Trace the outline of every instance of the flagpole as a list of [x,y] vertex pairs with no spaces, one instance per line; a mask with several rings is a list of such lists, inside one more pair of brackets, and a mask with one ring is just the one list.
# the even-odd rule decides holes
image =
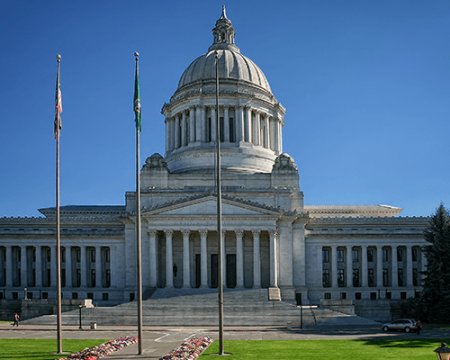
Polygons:
[[220,147],[220,135],[219,98],[219,85],[218,62],[218,53],[216,49],[215,54],[216,76],[216,142],[217,146],[216,157],[217,185],[217,226],[219,254],[218,284],[219,290],[218,296],[219,310],[219,355],[224,355],[223,338],[223,252],[222,225],[222,204],[221,181],[221,170]]
[[[141,271],[142,273],[141,264],[141,217],[140,194],[140,177],[139,173],[140,167],[140,133],[141,129],[140,120],[140,98],[138,80],[138,60],[139,53],[135,52],[136,67],[135,92],[135,108],[136,116],[139,116],[139,122],[136,117],[136,208],[136,225],[137,247],[137,266],[138,310],[138,354],[142,355],[143,351],[142,326],[142,284]],[[138,112],[136,109],[136,96],[139,103]],[[136,84],[138,90],[136,94]]]
[[61,261],[60,238],[60,169],[59,165],[60,161],[59,155],[60,119],[59,120],[61,106],[60,101],[60,63],[61,55],[57,55],[57,66],[58,64],[57,72],[56,95],[56,99],[55,122],[57,122],[55,127],[56,147],[56,235],[57,247],[56,251],[57,273],[57,289],[56,293],[57,299],[57,331],[58,353],[62,353],[62,340],[61,317]]

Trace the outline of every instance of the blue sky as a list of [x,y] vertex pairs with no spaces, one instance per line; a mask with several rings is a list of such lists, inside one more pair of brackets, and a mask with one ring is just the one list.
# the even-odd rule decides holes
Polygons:
[[300,185],[308,205],[343,205],[386,204],[403,208],[402,216],[429,216],[441,202],[450,207],[450,166],[448,141],[450,133],[450,2],[446,0],[418,1],[414,0],[364,1],[337,0],[255,1],[88,1],[49,1],[1,0],[0,5],[0,95],[0,216],[39,216],[37,209],[55,206],[55,144],[53,127],[57,53],[61,55],[61,87],[63,104],[61,142],[61,205],[124,205],[126,191],[135,190],[135,131],[132,107],[134,80],[134,51],[140,52],[140,76],[143,129],[141,135],[141,161],[156,152],[164,155],[165,128],[161,108],[171,97],[185,68],[212,45],[212,30],[224,4],[236,33],[236,45],[263,70],[270,84],[274,95],[286,109],[282,149],[294,158],[300,174]]

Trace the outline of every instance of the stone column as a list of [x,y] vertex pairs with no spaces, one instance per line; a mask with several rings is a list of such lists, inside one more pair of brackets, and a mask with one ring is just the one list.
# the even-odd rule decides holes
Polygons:
[[253,144],[256,145],[261,145],[260,136],[260,115],[261,115],[259,111],[256,111],[255,116],[253,123]]
[[213,142],[217,140],[217,132],[216,111],[215,106],[211,106],[211,141],[213,141]]
[[186,111],[183,111],[182,113],[181,126],[181,145],[179,146],[186,146],[188,142],[188,140],[186,136]]
[[95,286],[98,288],[102,288],[102,270],[101,251],[101,246],[96,246],[95,249],[95,257],[96,263],[95,267],[96,271],[96,282]]
[[165,142],[166,148],[166,153],[170,151],[170,118],[166,117],[165,119],[166,131]]
[[87,273],[86,254],[86,247],[84,246],[80,246],[80,263],[81,283],[81,288],[83,288],[87,286]]
[[348,288],[352,288],[353,286],[353,264],[352,249],[352,245],[347,245],[346,248],[346,264],[347,280],[347,284],[346,284]]
[[278,123],[278,151],[281,155],[282,151],[282,122],[281,124],[282,119],[280,119],[280,121]]
[[172,239],[173,231],[171,230],[165,230],[166,240],[166,288],[173,288],[173,265],[172,246]]
[[330,256],[331,264],[330,278],[331,282],[331,287],[337,287],[338,284],[337,279],[338,274],[337,271],[337,247],[338,246],[334,245],[332,246],[331,247],[331,252]]
[[316,279],[318,283],[317,285],[322,288],[323,286],[323,252],[322,254],[323,249],[322,246],[317,246],[317,250],[316,248],[317,254],[317,271],[318,277],[317,275]]
[[[35,264],[36,282],[36,287],[42,287],[42,259],[41,246],[36,246],[36,260]],[[7,271],[8,273],[8,269],[7,267]]]
[[224,137],[224,142],[228,142],[230,141],[230,137],[229,118],[229,106],[224,106],[224,116],[223,118],[224,128],[222,129],[224,133],[223,139]]
[[361,264],[362,282],[362,287],[367,287],[368,285],[368,270],[367,251],[367,245],[362,245],[361,248],[362,248],[361,252],[362,254],[361,258],[362,258]]
[[183,288],[189,288],[191,287],[190,280],[190,271],[189,246],[189,242],[190,230],[182,230],[183,240]]
[[252,231],[253,235],[253,268],[253,288],[259,288],[261,287],[260,266],[260,230],[254,230]]
[[[65,255],[66,275],[66,288],[72,288],[73,285],[72,280],[72,264],[71,247],[69,246],[65,246],[65,250],[66,256]],[[37,258],[37,250],[36,252],[36,260]],[[37,269],[36,271],[36,278],[37,276]],[[36,269],[37,267],[37,261],[36,263]]]
[[377,248],[377,287],[379,288],[383,286],[383,260],[382,255],[383,257],[382,250],[382,245],[378,245]]
[[111,287],[116,287],[117,285],[116,266],[117,246],[113,245],[115,246],[110,246],[110,279]]
[[156,287],[157,285],[157,270],[156,249],[156,235],[157,231],[153,229],[152,229],[148,231],[149,239],[149,260],[150,282],[150,286],[152,287]]
[[412,275],[413,271],[412,252],[412,246],[410,245],[406,245],[406,286],[411,287],[409,286],[413,286],[413,277]]
[[252,142],[252,112],[251,107],[247,106],[249,107],[245,107],[245,111],[244,128],[244,141],[247,142]]
[[205,107],[201,106],[196,106],[195,110],[195,125],[196,135],[195,133],[196,142],[202,142],[204,141],[203,136],[204,131],[203,130],[204,117],[202,115],[202,110]]
[[270,149],[270,137],[269,116],[268,114],[265,114],[264,121],[265,130],[264,135],[264,142],[263,144],[265,148]]
[[195,107],[193,106],[192,105],[189,109],[189,141],[188,139],[189,144],[191,144],[195,142],[196,138],[195,139],[196,135],[195,121],[196,123],[195,114]]
[[201,284],[200,288],[208,288],[208,284],[207,279],[208,281],[207,272],[207,238],[208,230],[203,229],[199,231],[201,242]]
[[51,264],[50,262],[51,270],[51,282],[50,286],[56,288],[57,284],[57,270],[56,251],[56,246],[52,246],[50,247],[51,251]]
[[397,246],[392,246],[392,259],[391,263],[392,271],[392,276],[391,280],[392,282],[392,287],[398,287],[398,271],[397,252]]
[[8,245],[6,247],[6,286],[8,287],[12,287],[13,283],[13,279],[12,274],[13,270],[12,267],[12,246]]
[[[424,252],[422,251],[422,247],[421,249],[421,271],[424,272],[427,270],[427,259]],[[426,276],[425,274],[421,274],[420,279],[423,280]]]
[[271,230],[270,232],[269,230],[270,242],[270,282],[269,286],[272,287],[278,287],[278,280],[277,282],[278,274],[277,275],[278,265],[277,248],[276,243],[278,234],[275,230]]
[[235,124],[236,122],[236,142],[240,142],[244,141],[244,111],[243,106],[240,105],[235,108],[235,113],[236,119]]
[[244,260],[243,239],[243,235],[244,231],[240,229],[236,230],[235,229],[236,241],[236,270],[237,280],[236,287],[239,288],[244,288]]
[[175,117],[175,126],[174,137],[175,135],[174,144],[174,148],[177,149],[180,147],[180,121],[178,113]]
[[28,283],[27,278],[28,273],[27,270],[27,247],[25,246],[21,246],[21,287],[25,287],[29,286],[26,284]]

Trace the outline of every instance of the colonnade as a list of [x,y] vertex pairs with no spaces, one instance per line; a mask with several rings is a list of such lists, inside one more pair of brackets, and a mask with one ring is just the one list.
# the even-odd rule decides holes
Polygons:
[[[195,230],[185,229],[181,231],[182,235],[183,267],[183,288],[191,288],[190,276],[193,259],[190,256],[190,234],[194,232],[198,232],[200,239],[200,271],[201,277],[200,288],[208,288],[208,266],[207,257],[208,253],[207,242],[209,231],[205,229]],[[233,231],[236,239],[236,288],[244,288],[244,252],[243,241],[244,229],[237,229]],[[166,274],[165,287],[170,288],[174,287],[173,274],[173,230],[162,230],[165,236],[166,253],[160,255],[165,258]],[[261,271],[260,238],[261,230],[252,230],[253,246],[253,288],[261,288]],[[278,287],[277,278],[278,259],[277,256],[277,241],[278,233],[274,230],[268,230],[269,237],[270,267],[270,274],[269,287]],[[150,244],[149,243],[150,281],[150,286],[156,287],[158,278],[156,253],[157,229],[150,229],[148,232]],[[225,236],[227,232],[225,229],[222,234],[223,252],[223,264],[225,264]],[[224,270],[224,284],[226,284],[226,273]]]
[[[0,285],[7,287],[36,288],[56,287],[57,278],[56,245],[47,246],[7,245],[0,247],[1,257],[5,260],[0,262],[3,268],[0,274]],[[115,277],[110,273],[114,271],[114,258],[111,254],[110,247],[98,246],[63,246],[61,250],[62,276],[61,280],[63,287],[83,287],[101,288],[114,286]]]
[[[219,115],[221,123],[221,142],[228,143],[233,143],[246,142],[272,150],[280,154],[282,147],[281,141],[282,137],[281,134],[282,122],[278,117],[266,112],[247,106],[231,106],[225,105],[219,107]],[[175,114],[171,117],[166,117],[166,152],[168,153],[179,148],[186,146],[193,146],[201,143],[216,142],[216,106],[194,105]]]
[[[317,247],[319,263],[318,266],[321,273],[322,271],[322,287],[345,287],[349,288],[360,287],[384,287],[388,288],[420,286],[420,280],[419,275],[421,271],[425,271],[426,261],[424,253],[420,250],[420,246],[408,245],[360,245],[360,246],[348,245],[344,246],[333,245],[325,247],[321,245]],[[329,259],[328,254],[323,252],[330,252]],[[370,253],[370,259],[367,257]],[[359,280],[359,272],[361,277]]]

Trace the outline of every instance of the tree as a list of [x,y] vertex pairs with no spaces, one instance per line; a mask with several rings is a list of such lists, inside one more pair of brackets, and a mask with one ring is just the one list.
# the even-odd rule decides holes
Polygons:
[[423,320],[433,323],[450,323],[450,215],[448,210],[441,203],[432,217],[424,231],[424,239],[430,244],[423,247],[424,254],[427,260],[427,268],[423,273],[425,276],[422,283],[423,289],[418,300],[418,307],[415,307]]

